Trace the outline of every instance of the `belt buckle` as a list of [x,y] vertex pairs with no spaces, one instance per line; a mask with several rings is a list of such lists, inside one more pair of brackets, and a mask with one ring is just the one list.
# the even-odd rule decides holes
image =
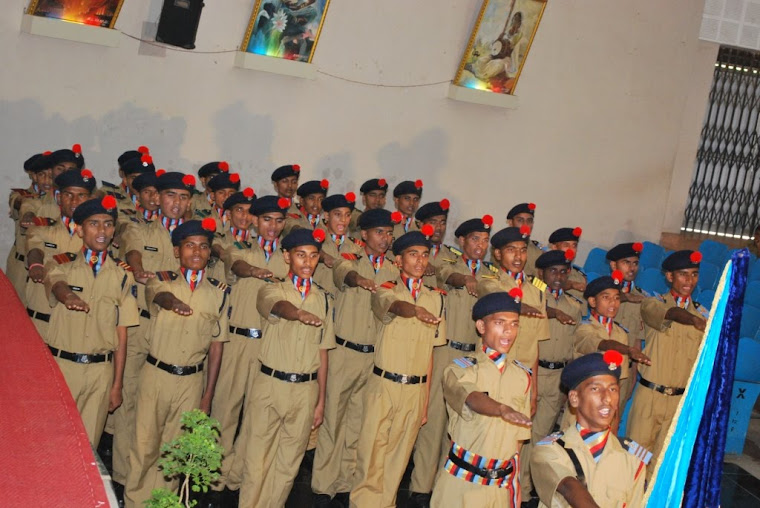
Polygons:
[[294,373],[288,376],[288,380],[293,383],[297,382],[298,378],[298,375]]
[[177,366],[174,368],[177,375],[184,375],[185,371],[184,367],[180,366]]
[[669,396],[672,396],[674,393],[674,389],[671,387],[665,387],[663,393]]
[[497,479],[498,477],[498,471],[494,469],[488,469],[489,470],[486,470],[487,474],[486,476],[490,479]]
[[404,374],[400,376],[400,380],[401,384],[408,384],[409,382],[409,376],[405,374]]
[[88,355],[77,355],[79,356],[78,361],[79,359],[78,363],[84,364],[88,364],[90,363],[90,359]]
[[364,345],[361,347],[361,351],[364,353],[368,353],[370,350],[370,346],[366,345]]

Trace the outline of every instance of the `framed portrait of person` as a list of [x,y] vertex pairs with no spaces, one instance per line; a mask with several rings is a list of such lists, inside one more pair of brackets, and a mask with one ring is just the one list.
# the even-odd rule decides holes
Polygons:
[[308,63],[312,60],[326,15],[330,0],[256,0],[240,51],[295,61]]
[[70,22],[109,28],[114,28],[117,19],[124,0],[31,0],[26,14],[42,17],[58,19]]
[[546,5],[546,0],[484,0],[464,54],[453,82],[457,86],[489,91],[502,94],[513,94],[535,36]]

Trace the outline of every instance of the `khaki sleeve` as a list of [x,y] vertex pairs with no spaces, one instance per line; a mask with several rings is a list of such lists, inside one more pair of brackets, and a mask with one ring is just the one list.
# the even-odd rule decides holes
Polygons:
[[322,339],[319,346],[320,349],[334,349],[336,345],[334,329],[334,301],[332,297],[325,293],[323,293],[322,297],[327,298],[328,304],[325,318],[323,320],[323,332]]
[[448,278],[455,273],[460,273],[456,268],[456,263],[444,262],[436,269],[436,273],[437,283],[439,287],[444,287],[447,283]]
[[219,333],[212,337],[212,342],[229,342],[229,325],[228,320],[229,312],[230,292],[219,291],[223,293],[223,300],[218,320],[219,329]]
[[453,363],[444,368],[443,379],[443,392],[445,400],[450,407],[466,421],[470,421],[473,418],[475,413],[466,405],[466,399],[473,392],[478,391],[475,381],[475,369],[471,367],[469,368],[463,368]]
[[130,220],[123,232],[120,239],[120,251],[125,255],[129,252],[134,250],[142,254],[145,242],[141,230],[141,225]]
[[172,292],[168,282],[161,281],[157,278],[149,278],[145,286],[145,308],[149,310],[152,315],[156,315],[160,309],[160,307],[154,303],[155,296],[163,292]]
[[656,298],[651,297],[645,299],[641,305],[641,313],[643,321],[652,328],[659,331],[664,331],[668,329],[672,322],[665,319],[665,315],[671,307],[666,303],[661,301]]
[[577,328],[574,334],[574,349],[576,353],[583,355],[593,353],[598,351],[599,345],[605,338],[597,334],[592,326],[588,324],[583,324]]
[[500,285],[497,278],[482,278],[477,286],[477,290],[479,297],[481,297],[501,290]]
[[380,287],[371,297],[371,304],[372,310],[376,318],[384,324],[387,325],[391,323],[396,316],[388,311],[390,306],[397,300],[394,289]]
[[342,291],[347,288],[345,281],[346,276],[352,271],[358,271],[358,261],[352,261],[344,260],[344,262],[336,263],[332,270],[333,278],[333,282],[338,290]]
[[[560,482],[567,477],[576,477],[576,472],[566,451],[558,443],[536,444],[531,450],[530,468],[534,486],[539,496],[541,503],[546,506],[568,506],[562,495],[555,492]],[[560,504],[552,502],[555,498]]]
[[271,324],[275,324],[278,323],[280,318],[272,313],[272,310],[275,304],[286,299],[280,288],[275,284],[265,284],[259,291],[256,304],[257,309],[260,315]]
[[436,292],[436,295],[441,297],[438,298],[440,307],[438,315],[442,318],[441,319],[437,326],[433,344],[435,346],[441,346],[447,344],[447,327],[446,304],[446,296]]
[[42,231],[42,227],[31,227],[27,229],[26,240],[26,247],[25,254],[28,254],[31,250],[35,249],[39,249],[44,253],[44,240]]
[[633,487],[631,490],[629,499],[625,506],[635,507],[642,506],[645,489],[645,483],[647,466],[642,463],[641,465],[642,469],[636,473]]
[[37,210],[41,207],[41,203],[39,198],[29,198],[23,200],[19,210],[19,217],[23,217],[27,213],[32,213],[36,215]]
[[131,327],[139,325],[139,312],[137,306],[137,300],[136,295],[137,291],[136,284],[131,272],[126,272],[127,278],[121,290],[118,312],[118,326]]
[[44,286],[50,307],[54,307],[59,303],[52,291],[53,286],[60,281],[66,282],[66,277],[64,272],[56,262],[51,261],[45,264],[45,268],[47,273],[43,281]]
[[[520,403],[515,405],[514,409],[529,417],[531,414],[531,399],[530,395],[532,386],[532,377],[529,376],[529,390],[518,399]],[[532,435],[531,427],[516,426],[516,440],[526,440],[531,439]]]

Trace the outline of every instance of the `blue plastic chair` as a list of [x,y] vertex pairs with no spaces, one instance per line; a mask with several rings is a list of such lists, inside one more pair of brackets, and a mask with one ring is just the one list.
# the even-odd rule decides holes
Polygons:
[[648,268],[639,272],[636,281],[637,285],[649,293],[657,293],[661,294],[668,291],[669,287],[662,272],[659,268]]
[[700,263],[699,272],[699,280],[697,285],[700,290],[712,289],[716,289],[719,279],[721,270],[718,266],[709,262],[703,262]]
[[752,263],[749,268],[748,279],[749,281],[756,280],[760,280],[760,259],[758,259]]
[[665,255],[665,250],[661,245],[646,241],[643,244],[643,250],[640,256],[640,269],[643,270],[647,268],[655,268],[660,269],[662,261]]
[[586,272],[587,283],[588,282],[590,282],[600,277],[601,276],[599,273],[593,272]]
[[[742,318],[740,326],[740,337],[755,337],[760,329],[760,309],[754,307],[750,305],[744,304],[742,311]],[[755,361],[759,358],[758,356]]]
[[710,309],[715,295],[715,290],[711,289],[705,289],[700,292],[697,296],[697,300],[696,301],[705,307],[709,310]]
[[748,283],[745,292],[744,299],[744,303],[755,307],[760,309],[760,280],[753,280]]
[[760,371],[757,367],[757,360],[760,356],[760,342],[744,337],[739,340],[735,377],[729,416],[725,453],[742,454],[747,431],[752,411],[760,391]]
[[591,250],[588,255],[583,266],[583,270],[588,273],[593,272],[601,274],[609,273],[609,264],[606,258],[607,251],[598,247]]
[[700,245],[698,249],[703,255],[703,260],[711,263],[715,265],[718,265],[722,263],[729,249],[728,246],[722,243],[711,240],[704,240]]

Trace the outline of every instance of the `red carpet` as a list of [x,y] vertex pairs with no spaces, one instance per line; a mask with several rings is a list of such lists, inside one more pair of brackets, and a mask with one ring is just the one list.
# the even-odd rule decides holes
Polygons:
[[108,501],[94,456],[76,407],[60,371],[30,320],[7,277],[0,270],[0,315],[3,319],[0,329],[1,350],[0,357],[0,460],[0,506],[4,508],[22,508],[45,507],[68,508],[108,507]]

